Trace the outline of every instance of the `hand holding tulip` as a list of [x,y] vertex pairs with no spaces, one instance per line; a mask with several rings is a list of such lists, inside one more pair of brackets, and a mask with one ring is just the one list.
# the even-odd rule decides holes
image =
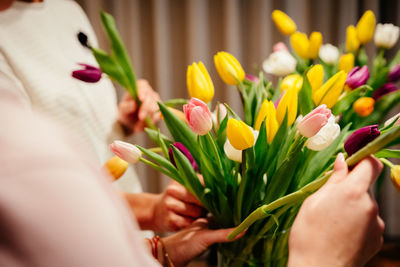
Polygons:
[[382,164],[376,159],[371,157],[361,161],[350,173],[341,153],[335,163],[335,171],[327,183],[317,192],[308,198],[304,203],[292,227],[289,243],[289,261],[288,266],[362,266],[379,250],[383,242],[382,235],[384,227],[384,223],[378,214],[378,209],[375,201],[369,192],[369,188],[379,175],[382,169]]
[[195,220],[201,216],[203,212],[200,202],[188,191],[182,185],[172,180],[163,193],[157,196],[154,203],[152,224],[153,224],[152,230],[166,232],[176,231],[180,229],[185,228],[192,224]]
[[127,133],[143,131],[146,126],[145,118],[149,117],[154,123],[159,120],[160,116],[158,112],[158,106],[157,104],[160,100],[159,94],[154,91],[146,80],[139,80],[137,81],[139,100],[141,101],[141,105],[138,110],[138,105],[129,93],[125,93],[118,107],[119,111],[119,115],[118,119],[121,124],[125,127]]

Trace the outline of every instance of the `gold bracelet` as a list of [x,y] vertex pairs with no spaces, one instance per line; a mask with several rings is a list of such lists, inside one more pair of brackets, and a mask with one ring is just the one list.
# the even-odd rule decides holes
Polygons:
[[162,249],[164,260],[164,267],[174,267],[174,265],[172,261],[169,257],[168,252],[167,252],[164,244],[162,240],[160,239],[158,240],[161,245],[162,245]]

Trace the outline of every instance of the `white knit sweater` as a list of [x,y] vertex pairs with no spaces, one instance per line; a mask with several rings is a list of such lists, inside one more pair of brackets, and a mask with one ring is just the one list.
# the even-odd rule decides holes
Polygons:
[[[71,72],[81,67],[76,63],[85,63],[93,65],[98,65],[89,50],[81,46],[76,37],[77,33],[81,31],[87,34],[91,43],[97,47],[97,41],[93,30],[84,12],[73,0],[47,0],[41,3],[33,4],[15,1],[11,8],[0,13],[0,75],[12,80],[15,85],[12,90],[16,90],[30,107],[45,113],[59,122],[91,149],[99,157],[99,167],[112,155],[107,145],[115,139],[121,138],[115,123],[117,115],[117,102],[115,90],[111,82],[106,78],[95,84],[84,83],[71,77]],[[131,166],[127,173],[116,183],[119,189],[130,192],[141,192],[140,183]]]

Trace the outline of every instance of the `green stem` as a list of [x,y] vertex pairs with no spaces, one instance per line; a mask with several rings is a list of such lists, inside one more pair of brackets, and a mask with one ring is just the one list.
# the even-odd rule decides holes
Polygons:
[[162,148],[160,147],[155,147],[147,149],[153,152],[158,153],[162,152]]
[[244,193],[245,187],[247,182],[246,165],[246,152],[244,149],[242,152],[242,172],[241,179],[237,195],[237,200],[236,205],[237,203],[237,209],[236,209],[238,221],[241,221],[242,219],[242,212]]
[[384,158],[379,158],[380,161],[384,164],[390,168],[393,168],[395,165],[391,162],[388,160]]
[[156,164],[142,157],[141,156],[140,161],[153,168],[170,177],[175,180],[179,182],[179,178],[178,180],[171,172],[167,171]]
[[211,132],[208,132],[206,136],[206,137],[208,140],[210,144],[211,142],[212,148],[216,157],[218,161],[218,165],[220,169],[220,171],[224,172],[223,171],[223,169],[221,161],[219,154],[219,152],[215,142],[211,134]]
[[153,130],[157,130],[157,128],[148,115],[145,119],[145,124],[146,122],[147,127]]

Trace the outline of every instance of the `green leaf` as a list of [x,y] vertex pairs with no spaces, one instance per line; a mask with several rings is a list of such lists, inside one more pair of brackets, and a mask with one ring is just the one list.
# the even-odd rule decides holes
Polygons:
[[165,122],[169,130],[175,141],[180,142],[188,149],[196,161],[196,162],[200,162],[199,149],[196,138],[196,134],[189,128],[185,122],[184,122],[172,112],[162,103],[158,103]]
[[106,52],[100,49],[92,48],[92,52],[102,71],[103,72],[126,88],[129,86],[129,81],[127,80],[123,70],[120,66],[120,65],[115,62]]
[[228,104],[224,103],[224,104],[228,111],[235,119],[240,120],[242,119],[230,108]]
[[226,129],[228,120],[228,114],[227,114],[220,124],[217,134],[217,143],[220,149],[223,150],[224,145],[227,137],[226,133]]
[[400,158],[400,150],[383,149],[375,154],[375,157],[380,158]]
[[336,103],[332,109],[332,113],[335,115],[338,115],[343,113],[352,107],[353,103],[360,97],[364,96],[365,95],[367,91],[372,91],[371,87],[367,85],[363,85],[349,92],[341,99]]
[[179,98],[175,99],[170,99],[166,101],[162,102],[167,106],[170,107],[174,107],[187,104],[189,101],[190,100]]
[[389,69],[392,69],[395,65],[400,64],[400,50],[399,50],[391,61],[388,66]]
[[169,147],[173,142],[166,136],[160,133],[159,132],[159,131],[148,128],[145,128],[145,131],[153,142],[154,142],[159,146],[161,147],[161,145],[159,141],[159,137],[161,138],[167,147]]
[[111,15],[103,11],[101,13],[101,18],[102,22],[110,41],[112,53],[115,60],[120,65],[123,70],[126,77],[129,83],[129,87],[126,87],[131,93],[134,99],[138,101],[138,96],[137,92],[136,81],[134,73],[130,59],[125,47],[116,27],[114,19]]
[[298,102],[299,104],[300,113],[304,116],[310,112],[311,112],[314,107],[314,104],[312,100],[312,89],[310,83],[308,79],[307,74],[308,71],[306,71],[303,76],[303,84],[298,96],[299,98]]
[[177,171],[175,167],[169,160],[158,154],[142,147],[137,145],[138,148],[148,157],[153,161],[155,162],[166,169],[167,170],[172,174],[177,176],[178,175]]
[[368,83],[372,88],[376,90],[377,89],[381,87],[387,80],[388,75],[389,71],[389,68],[385,67],[383,67],[372,79],[368,81]]

